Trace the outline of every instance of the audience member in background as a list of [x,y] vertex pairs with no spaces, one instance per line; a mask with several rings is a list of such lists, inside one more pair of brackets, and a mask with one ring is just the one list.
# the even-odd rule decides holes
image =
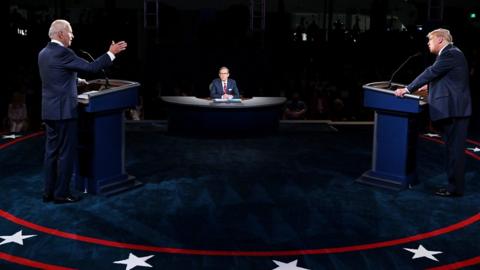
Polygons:
[[131,108],[127,110],[128,114],[127,115],[127,119],[136,121],[143,120],[143,99],[140,95],[139,99],[139,103],[135,108]]
[[25,102],[25,95],[18,92],[15,92],[12,97],[11,103],[8,106],[8,120],[11,133],[17,133],[23,131],[27,128],[27,122],[28,118],[27,114],[27,110]]
[[307,110],[307,107],[304,101],[300,100],[300,96],[298,92],[294,92],[291,99],[287,101],[284,113],[284,119],[291,120],[300,120],[305,119],[305,115]]
[[239,90],[238,89],[235,80],[229,78],[229,69],[226,67],[221,67],[219,70],[219,78],[214,79],[210,85],[210,97],[213,98],[229,99],[236,98],[240,98]]
[[333,100],[331,116],[331,120],[336,121],[344,121],[346,120],[345,105],[344,100],[339,96],[338,96],[333,99]]

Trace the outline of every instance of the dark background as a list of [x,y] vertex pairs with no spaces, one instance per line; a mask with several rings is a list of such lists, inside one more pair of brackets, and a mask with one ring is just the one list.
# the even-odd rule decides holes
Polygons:
[[[394,81],[407,84],[435,58],[428,53],[425,34],[438,27],[448,28],[452,34],[456,45],[463,50],[470,64],[474,115],[471,129],[478,129],[478,48],[480,32],[480,1],[404,0],[369,0],[351,1],[329,0],[308,1],[276,0],[263,2],[265,14],[257,16],[254,7],[263,3],[259,0],[147,1],[119,0],[90,1],[70,0],[2,1],[2,18],[8,18],[2,33],[6,33],[4,43],[5,83],[1,91],[0,118],[5,120],[10,97],[17,91],[25,94],[29,114],[30,130],[40,129],[40,111],[41,89],[37,66],[37,54],[49,40],[47,33],[52,20],[59,18],[67,19],[72,25],[75,37],[71,48],[81,56],[80,49],[87,51],[96,57],[105,52],[112,40],[126,40],[129,45],[128,50],[120,55],[106,72],[110,78],[138,81],[141,85],[144,119],[165,119],[167,113],[159,97],[163,95],[193,95],[199,97],[208,97],[208,84],[216,77],[220,66],[230,67],[230,77],[237,80],[242,96],[290,96],[296,91],[308,105],[306,119],[328,119],[340,121],[372,120],[372,111],[363,108],[362,85],[374,81],[388,80],[395,69],[410,55],[421,51],[423,56],[412,59],[397,75]],[[100,78],[103,74],[79,74],[86,79]],[[306,40],[302,40],[302,33],[306,33]],[[470,18],[473,12],[477,18]]]

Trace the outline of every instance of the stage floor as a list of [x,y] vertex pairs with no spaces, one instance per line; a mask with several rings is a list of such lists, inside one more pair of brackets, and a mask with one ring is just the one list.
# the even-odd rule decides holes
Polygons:
[[[372,125],[339,125],[324,123],[283,123],[277,133],[258,136],[240,137],[175,136],[167,134],[165,122],[128,122],[126,136],[126,171],[144,183],[142,187],[109,197],[84,194],[80,202],[68,205],[45,204],[41,202],[42,188],[42,160],[44,137],[39,132],[23,139],[3,139],[0,143],[0,179],[3,193],[0,199],[0,269],[25,269],[42,266],[51,269],[143,269],[149,265],[156,269],[239,269],[269,270],[278,269],[424,269],[459,262],[461,266],[480,265],[480,151],[467,150],[466,195],[460,198],[439,198],[431,193],[446,182],[443,170],[443,146],[439,138],[419,134],[418,153],[418,173],[421,183],[412,189],[397,192],[355,183],[355,179],[371,167]],[[479,138],[469,138],[468,148],[480,147]]]

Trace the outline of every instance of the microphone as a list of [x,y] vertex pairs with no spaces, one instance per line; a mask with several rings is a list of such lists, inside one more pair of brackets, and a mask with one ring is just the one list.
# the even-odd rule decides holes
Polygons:
[[414,54],[409,56],[393,73],[388,83],[387,89],[390,89],[391,87],[392,81],[396,74],[403,68],[405,64],[411,60],[411,59],[419,56],[423,53],[420,52],[418,52]]
[[[104,69],[102,68],[101,70],[104,76],[105,82],[105,89],[106,89],[110,88],[109,80]],[[86,51],[82,50],[78,50],[82,53],[88,56],[91,61],[95,61],[95,59],[93,58],[91,54]]]

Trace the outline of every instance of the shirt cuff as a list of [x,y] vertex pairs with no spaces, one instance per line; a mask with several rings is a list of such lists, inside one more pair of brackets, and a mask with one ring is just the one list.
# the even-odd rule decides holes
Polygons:
[[112,62],[115,58],[115,55],[109,51],[107,53],[109,56]]

